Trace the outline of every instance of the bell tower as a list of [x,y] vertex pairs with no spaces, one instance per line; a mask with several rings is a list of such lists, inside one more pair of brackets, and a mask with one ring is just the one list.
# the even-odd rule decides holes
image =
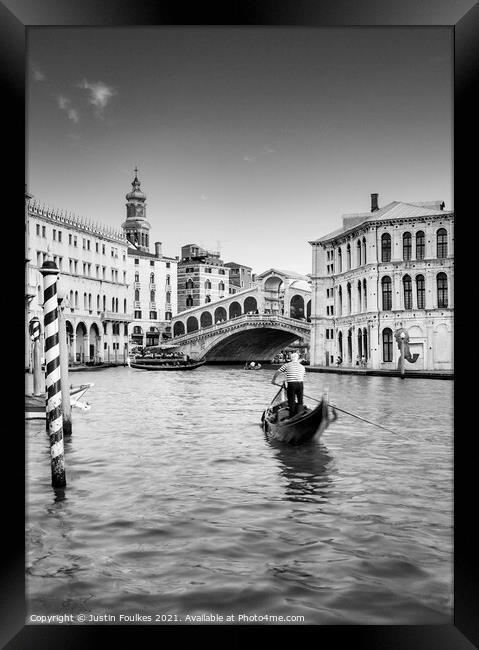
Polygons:
[[132,185],[132,189],[126,196],[127,202],[126,206],[127,212],[126,220],[122,225],[128,240],[136,246],[141,251],[149,252],[149,233],[151,226],[146,217],[146,196],[140,189],[141,182],[138,179],[138,168],[135,166],[135,176]]

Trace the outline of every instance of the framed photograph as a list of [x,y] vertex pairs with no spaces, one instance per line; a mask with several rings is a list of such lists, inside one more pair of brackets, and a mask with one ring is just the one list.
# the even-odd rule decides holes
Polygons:
[[[469,433],[457,420],[470,404],[473,385],[466,377],[476,358],[462,295],[472,258],[462,254],[466,207],[473,211],[473,168],[466,154],[475,149],[472,93],[477,83],[479,11],[476,2],[362,3],[360,8],[309,2],[184,15],[170,5],[21,2],[1,0],[2,57],[8,131],[26,145],[12,147],[4,190],[16,213],[9,186],[23,184],[25,302],[23,331],[25,426],[9,424],[7,503],[2,621],[3,647],[74,647],[161,627],[161,634],[194,638],[198,631],[230,645],[258,630],[289,638],[305,632],[370,648],[467,648],[478,643],[476,562],[470,526],[473,467]],[[21,382],[18,354],[10,344],[5,364]],[[459,268],[455,260],[454,216],[459,210]],[[6,249],[12,221],[5,216]],[[469,341],[466,356],[454,341]],[[476,225],[473,217],[467,227],[471,242]]]

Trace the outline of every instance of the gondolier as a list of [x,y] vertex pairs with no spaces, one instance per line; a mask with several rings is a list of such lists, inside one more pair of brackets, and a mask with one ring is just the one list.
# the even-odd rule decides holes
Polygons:
[[305,368],[299,361],[299,355],[295,351],[291,356],[291,361],[282,365],[274,375],[272,381],[274,385],[280,374],[286,374],[286,384],[289,413],[290,418],[297,414],[299,407],[303,405],[303,381],[305,372]]

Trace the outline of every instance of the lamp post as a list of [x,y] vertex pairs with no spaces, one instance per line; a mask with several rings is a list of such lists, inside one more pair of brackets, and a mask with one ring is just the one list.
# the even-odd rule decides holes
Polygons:
[[401,358],[400,369],[401,375],[401,379],[404,379],[405,371],[404,347],[404,342],[406,337],[406,333],[403,331],[401,331],[400,336],[400,344]]
[[64,301],[66,294],[61,278],[58,282],[57,298],[58,302],[59,346],[60,360],[61,388],[62,402],[63,426],[63,434],[69,437],[72,433],[72,424],[68,369],[68,351],[66,327],[64,312]]

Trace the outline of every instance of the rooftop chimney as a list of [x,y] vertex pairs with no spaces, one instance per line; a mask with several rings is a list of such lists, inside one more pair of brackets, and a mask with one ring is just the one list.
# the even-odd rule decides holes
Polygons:
[[157,258],[161,258],[162,256],[162,242],[155,242],[155,255]]
[[371,212],[374,212],[379,210],[378,205],[378,195],[377,193],[373,193],[372,195],[371,193]]

